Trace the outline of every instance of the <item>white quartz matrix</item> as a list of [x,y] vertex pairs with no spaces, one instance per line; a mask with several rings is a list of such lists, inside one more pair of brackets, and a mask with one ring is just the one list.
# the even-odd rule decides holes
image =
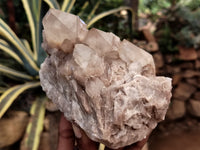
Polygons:
[[104,32],[94,28],[88,30],[86,24],[77,16],[54,9],[50,9],[43,20],[43,37],[44,41],[42,46],[49,55],[41,66],[40,75],[41,84],[48,97],[52,100],[65,115],[67,119],[84,130],[88,137],[95,141],[100,142],[111,148],[117,148],[126,146],[144,139],[156,126],[158,122],[164,119],[171,97],[171,79],[166,77],[156,77],[155,72],[155,66],[152,56],[148,53],[126,40],[121,41],[120,38],[112,33]]

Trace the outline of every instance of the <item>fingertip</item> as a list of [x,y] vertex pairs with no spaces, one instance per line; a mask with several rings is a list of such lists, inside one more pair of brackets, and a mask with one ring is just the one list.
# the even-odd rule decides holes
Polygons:
[[81,133],[81,138],[77,138],[77,143],[79,150],[97,150],[98,148],[98,143],[93,141],[90,139],[89,138],[84,132],[84,131],[80,129]]
[[137,147],[141,149],[142,149],[147,142],[148,141],[148,137],[146,138],[141,141],[136,143]]
[[148,137],[142,140],[143,141],[138,142],[126,147],[125,150],[142,150],[142,149],[147,142],[148,138]]
[[81,130],[77,125],[72,123],[72,127],[75,135],[75,137],[80,139],[82,136]]
[[64,115],[62,114],[60,119],[59,130],[59,134],[58,145],[57,150],[73,150],[75,141],[75,137],[73,131],[71,123],[65,119]]

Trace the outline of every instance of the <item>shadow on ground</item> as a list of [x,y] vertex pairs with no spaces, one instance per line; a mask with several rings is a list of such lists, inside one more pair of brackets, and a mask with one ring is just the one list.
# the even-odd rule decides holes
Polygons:
[[162,134],[158,135],[160,136],[156,136],[156,135],[151,138],[149,142],[149,150],[200,150],[200,131],[184,131],[182,132],[176,133]]

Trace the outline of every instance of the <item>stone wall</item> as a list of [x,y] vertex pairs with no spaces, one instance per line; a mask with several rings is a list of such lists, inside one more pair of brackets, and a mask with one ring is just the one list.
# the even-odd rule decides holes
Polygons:
[[174,120],[185,117],[186,116],[193,117],[200,117],[200,48],[199,50],[191,49],[187,49],[180,47],[179,48],[179,54],[173,55],[175,54],[162,54],[158,51],[153,53],[152,54],[154,58],[157,70],[157,74],[171,77],[173,80],[173,86],[171,104],[168,110],[166,117],[167,120]]
[[197,50],[193,48],[185,48],[180,46],[178,47],[179,51],[179,53],[173,54],[162,54],[157,46],[153,46],[157,44],[156,43],[154,39],[153,41],[154,43],[150,49],[149,48],[149,44],[153,42],[148,40],[148,43],[144,41],[140,41],[134,40],[133,43],[151,53],[153,56],[155,62],[157,73],[157,75],[167,76],[172,78],[173,86],[171,103],[166,116],[166,120],[175,120],[180,119],[186,117],[190,117],[194,119],[200,118],[200,49]]

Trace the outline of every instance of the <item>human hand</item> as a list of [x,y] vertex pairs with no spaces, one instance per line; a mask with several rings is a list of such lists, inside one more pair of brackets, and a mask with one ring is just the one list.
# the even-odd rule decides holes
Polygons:
[[[95,142],[88,138],[84,132],[80,129],[74,126],[68,121],[65,118],[63,114],[62,114],[59,126],[59,137],[58,146],[57,150],[98,150],[99,144],[100,143]],[[118,149],[116,150],[141,150],[143,146],[144,146],[148,139],[148,138],[145,139],[141,141],[126,147]],[[105,150],[113,150],[106,147]],[[76,147],[75,145],[75,139],[76,141],[77,145]]]

